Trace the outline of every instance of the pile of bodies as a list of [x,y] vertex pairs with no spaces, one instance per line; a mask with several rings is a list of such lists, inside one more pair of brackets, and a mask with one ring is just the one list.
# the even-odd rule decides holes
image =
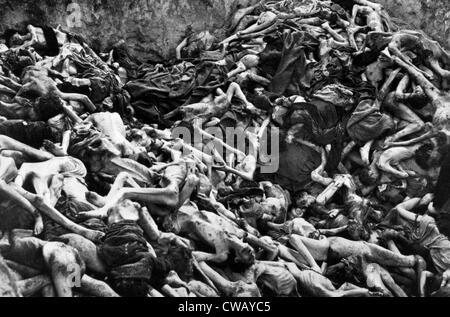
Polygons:
[[[449,201],[450,53],[420,32],[400,29],[380,5],[364,0],[345,1],[289,0],[260,3],[237,10],[228,28],[229,38],[216,38],[211,32],[189,33],[176,50],[176,59],[164,64],[138,60],[128,50],[124,41],[116,44],[109,53],[94,52],[81,36],[58,29],[29,26],[26,34],[8,29],[0,49],[0,296],[144,296],[195,297],[239,296],[350,297],[405,297],[446,296],[450,289]],[[268,143],[279,143],[277,172],[264,173],[268,155],[261,155],[264,134],[272,136]],[[224,131],[241,127],[245,141],[240,149],[207,131]],[[177,138],[172,132],[182,128],[202,137],[200,141]]]

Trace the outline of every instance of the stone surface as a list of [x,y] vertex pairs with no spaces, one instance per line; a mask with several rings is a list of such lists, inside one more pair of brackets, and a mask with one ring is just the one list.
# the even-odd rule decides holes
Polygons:
[[0,33],[9,27],[19,28],[23,29],[27,23],[38,24],[47,24],[55,27],[59,24],[65,29],[82,34],[89,40],[94,48],[103,49],[123,38],[139,56],[154,58],[160,57],[166,58],[172,55],[176,46],[183,39],[188,26],[197,31],[209,29],[211,31],[223,29],[232,13],[239,5],[249,4],[253,0],[106,0],[0,0]]
[[[65,29],[79,33],[85,36],[93,47],[103,50],[120,39],[124,39],[139,56],[153,59],[173,57],[174,49],[183,38],[186,31],[190,26],[194,31],[206,30],[223,32],[229,17],[239,5],[245,5],[256,0],[97,0],[0,0],[0,33],[8,27],[12,27],[24,29],[27,23],[38,24],[48,24],[55,27],[59,24]],[[450,2],[446,0],[379,0],[393,16],[417,29],[422,29],[450,49]]]
[[378,2],[382,3],[390,14],[391,16],[396,17],[399,23],[403,23],[413,29],[418,29],[422,30],[430,36],[441,43],[448,49],[450,49],[450,0],[378,0]]

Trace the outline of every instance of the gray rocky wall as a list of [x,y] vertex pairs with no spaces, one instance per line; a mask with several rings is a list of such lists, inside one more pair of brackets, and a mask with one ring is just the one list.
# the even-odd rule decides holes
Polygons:
[[[82,34],[96,48],[103,49],[123,38],[138,56],[152,58],[167,58],[173,55],[175,46],[182,40],[187,28],[191,27],[194,31],[206,30],[222,32],[227,25],[228,18],[239,5],[245,5],[256,0],[0,0],[0,33],[9,27],[20,28],[24,29],[27,23],[38,24],[48,24],[55,27],[60,24],[64,29]],[[380,0],[392,15],[409,24],[414,28],[423,30],[442,43],[450,49],[450,0]]]

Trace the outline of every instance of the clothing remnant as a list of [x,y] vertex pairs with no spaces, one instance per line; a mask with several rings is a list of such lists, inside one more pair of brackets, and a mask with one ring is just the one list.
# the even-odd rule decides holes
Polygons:
[[[418,297],[447,295],[450,284],[450,180],[450,53],[422,33],[397,27],[382,6],[368,0],[337,1],[307,0],[262,2],[236,11],[231,18],[226,39],[209,29],[199,33],[186,30],[186,39],[180,39],[175,58],[158,64],[131,56],[124,39],[112,46],[110,52],[94,52],[82,37],[49,27],[27,26],[27,33],[8,29],[0,43],[0,295],[10,296],[257,297],[261,296],[368,297]],[[74,274],[82,280],[81,287],[73,288]]]

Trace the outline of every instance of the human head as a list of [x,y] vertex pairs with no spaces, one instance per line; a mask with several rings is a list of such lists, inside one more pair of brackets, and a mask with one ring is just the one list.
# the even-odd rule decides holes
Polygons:
[[240,265],[245,267],[249,267],[253,265],[254,264],[256,259],[254,250],[249,244],[245,243],[244,243],[232,249],[234,254],[233,253],[231,257],[232,258],[234,263],[239,266]]
[[445,133],[442,132],[437,135],[437,137],[422,145],[415,153],[415,160],[418,165],[425,170],[429,170],[430,168],[439,166],[442,162],[442,160],[449,151],[448,139]]
[[363,185],[368,186],[372,186],[376,185],[378,178],[376,174],[372,169],[368,168],[364,168],[360,171],[359,175],[359,179]]
[[40,121],[46,121],[56,116],[61,113],[62,113],[63,109],[63,102],[56,92],[52,91],[47,94],[39,98],[36,104],[35,109]]
[[351,239],[355,241],[368,241],[370,238],[370,231],[363,225],[359,223],[354,220],[350,220],[348,224],[348,226],[347,231]]
[[5,31],[2,37],[5,41],[6,45],[9,47],[13,47],[19,45],[21,45],[23,42],[20,35],[18,31],[14,29],[9,29]]
[[361,50],[364,44],[366,39],[366,35],[363,33],[358,33],[355,37],[355,39],[358,50]]
[[194,273],[193,260],[192,254],[191,250],[181,246],[177,245],[171,245],[167,253],[163,258],[168,261],[171,265],[172,270],[175,271],[182,280],[187,282],[191,280]]
[[108,210],[108,223],[110,224],[119,222],[124,220],[137,222],[139,219],[139,214],[141,206],[137,203],[135,203],[130,200],[123,200]]
[[302,208],[305,209],[310,207],[316,202],[316,198],[308,193],[306,192],[302,192],[296,199],[296,205],[298,208]]

